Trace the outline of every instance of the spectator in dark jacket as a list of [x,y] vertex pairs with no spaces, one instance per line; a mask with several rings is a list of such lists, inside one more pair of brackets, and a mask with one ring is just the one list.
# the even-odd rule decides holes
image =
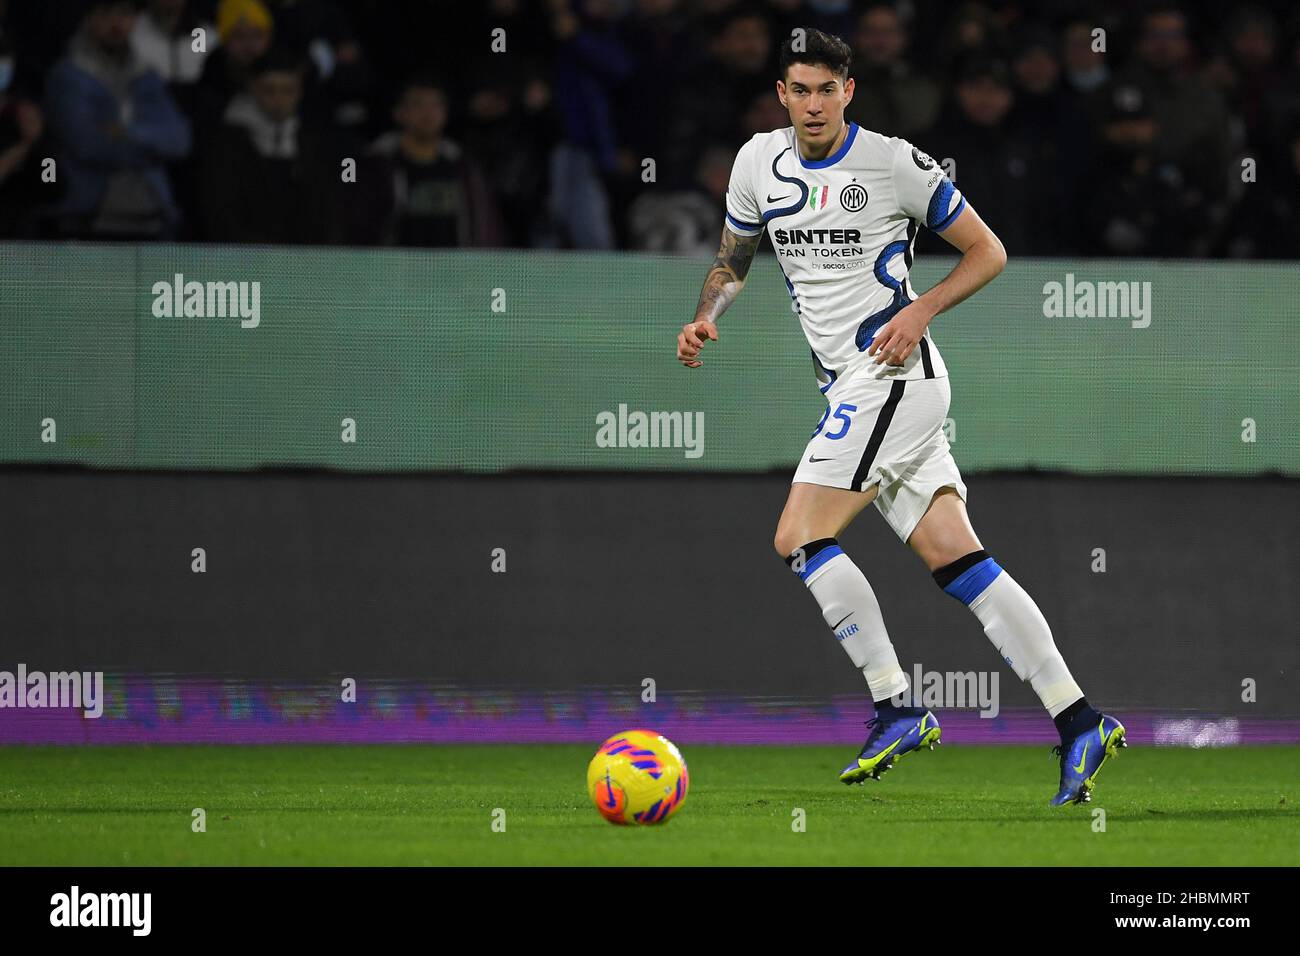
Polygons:
[[1241,258],[1300,259],[1300,117],[1284,139],[1284,148],[1280,155],[1272,155],[1267,164],[1262,166],[1255,181],[1244,183],[1241,190],[1242,197],[1226,227],[1222,252],[1228,256]]
[[203,196],[207,237],[216,241],[254,243],[325,243],[343,240],[342,210],[355,198],[355,185],[342,181],[343,159],[357,156],[330,126],[305,121],[301,113],[304,65],[299,57],[289,51],[272,51],[255,66],[249,92],[233,98],[225,113],[222,130],[205,164]]
[[499,246],[504,240],[499,211],[486,180],[458,143],[443,136],[447,118],[446,96],[441,84],[427,77],[409,81],[392,113],[399,128],[376,141],[367,152],[373,164],[365,177],[366,184],[376,184],[378,195],[360,202],[357,207],[377,214],[366,230],[366,240],[391,245],[424,247]]
[[1101,143],[1096,163],[1083,193],[1089,198],[1081,218],[1087,254],[1107,256],[1130,255],[1160,257],[1188,255],[1205,223],[1194,190],[1189,187],[1187,174],[1178,163],[1162,157],[1159,147],[1163,129],[1141,87],[1119,83],[1109,89],[1108,114],[1102,125]]
[[[1194,51],[1185,15],[1176,7],[1155,8],[1143,18],[1134,64],[1120,74],[1116,86],[1138,88],[1160,135],[1148,148],[1155,162],[1181,168],[1185,189],[1205,205],[1207,220],[1216,215],[1211,208],[1227,189],[1230,152],[1234,146],[1227,112],[1219,94],[1194,73]],[[1204,254],[1204,250],[1188,249],[1189,254]]]
[[1283,73],[1278,61],[1279,29],[1272,15],[1262,8],[1248,5],[1234,11],[1227,25],[1226,45],[1205,71],[1205,77],[1222,95],[1233,117],[1243,123],[1247,148],[1258,151],[1281,147],[1279,143],[1270,140],[1265,103],[1283,81]]
[[94,0],[64,56],[51,70],[46,87],[46,115],[60,149],[59,178],[66,178],[67,191],[57,210],[67,232],[97,236],[160,236],[170,234],[179,220],[165,163],[182,158],[190,149],[190,129],[158,75],[140,64],[129,43],[136,16],[134,5],[126,0]]
[[1012,64],[1016,102],[1010,117],[1010,126],[1031,151],[1031,170],[1036,192],[1024,198],[1036,255],[1062,255],[1077,252],[1074,237],[1078,218],[1087,199],[1080,188],[1092,161],[1092,121],[1077,92],[1062,82],[1062,66],[1055,37],[1048,31],[1030,27],[1018,34]]
[[[1036,152],[1028,138],[1017,134],[1010,122],[1015,96],[1006,62],[974,55],[963,61],[950,103],[934,133],[917,143],[942,164],[951,158],[954,183],[972,201],[1011,254],[1043,254],[1045,241],[1033,229],[1040,222],[1029,214],[1030,207],[1046,202],[1043,198],[1055,174],[1053,170],[1036,166]],[[926,231],[918,241],[922,250],[950,251],[946,243]]]
[[616,246],[606,180],[616,173],[618,165],[617,131],[614,119],[614,100],[618,87],[630,78],[635,63],[613,27],[616,6],[609,0],[587,0],[580,15],[569,0],[549,0],[552,31],[557,45],[555,93],[557,114],[563,135],[551,154],[549,212],[563,239],[576,248],[610,249]]
[[57,184],[41,183],[41,161],[48,153],[43,140],[43,116],[38,105],[13,87],[17,59],[7,41],[0,37],[0,238],[31,237],[34,232],[34,213],[39,204],[55,197]]
[[220,47],[205,60],[201,77],[187,93],[190,98],[189,111],[195,122],[198,151],[206,148],[205,138],[219,130],[225,111],[234,97],[247,92],[254,66],[270,49],[273,32],[273,23],[267,7],[258,0],[222,0],[217,9],[217,34]]

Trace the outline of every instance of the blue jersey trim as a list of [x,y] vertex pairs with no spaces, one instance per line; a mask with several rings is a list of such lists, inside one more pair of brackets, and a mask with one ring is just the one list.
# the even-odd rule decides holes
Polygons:
[[795,151],[802,166],[807,169],[821,169],[834,165],[844,157],[852,146],[859,128],[855,122],[850,122],[845,140],[839,149],[833,154],[822,160],[807,161]]
[[790,206],[771,209],[764,213],[762,217],[764,226],[773,219],[795,214],[802,210],[809,197],[809,187],[803,181],[782,175],[777,168],[780,158],[792,147],[786,147],[773,159],[771,167],[773,176],[778,180],[800,188],[800,199]]
[[896,240],[883,247],[877,258],[873,268],[874,274],[878,282],[896,292],[896,293],[904,291],[902,281],[894,278],[887,271],[889,262],[898,255],[906,255],[909,247],[909,240]]
[[728,212],[726,218],[728,222],[740,228],[750,230],[762,230],[762,223],[750,224],[737,219]]
[[940,233],[946,230],[956,219],[964,209],[966,205],[964,196],[955,209],[938,225],[931,227],[933,232]]
[[778,255],[776,258],[777,263],[795,307],[796,314],[801,314],[801,306],[799,302],[795,288],[793,284],[786,273]]
[[826,366],[817,355],[815,351],[810,348],[810,352],[817,369],[825,373],[829,377],[827,382],[824,386],[819,386],[819,390],[823,395],[834,385],[838,378],[837,373]]

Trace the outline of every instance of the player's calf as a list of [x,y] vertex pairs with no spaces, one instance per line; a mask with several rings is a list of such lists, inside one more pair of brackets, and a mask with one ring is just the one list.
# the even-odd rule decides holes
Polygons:
[[944,591],[967,606],[981,623],[987,636],[1004,660],[1021,680],[1029,683],[1050,715],[1054,717],[1084,697],[1055,644],[1050,628],[1035,602],[1013,578],[982,548],[932,572],[933,578]]

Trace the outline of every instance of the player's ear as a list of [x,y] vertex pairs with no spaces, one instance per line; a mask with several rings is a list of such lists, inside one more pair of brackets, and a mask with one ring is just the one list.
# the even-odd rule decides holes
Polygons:
[[786,87],[784,82],[781,78],[776,81],[776,90],[782,106],[788,108],[786,97]]
[[851,76],[846,79],[844,86],[845,92],[845,99],[844,101],[846,105],[852,101],[855,89],[855,80]]

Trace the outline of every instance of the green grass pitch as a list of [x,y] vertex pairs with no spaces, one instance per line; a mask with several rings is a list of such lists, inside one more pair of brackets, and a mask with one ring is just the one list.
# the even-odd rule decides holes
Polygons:
[[[1057,765],[1046,747],[952,747],[911,755],[882,780],[845,788],[835,777],[853,747],[685,747],[692,785],[683,809],[664,826],[614,827],[598,817],[585,794],[585,767],[595,747],[561,745],[397,746],[0,747],[0,865],[367,865],[476,864],[654,865],[731,864],[971,865],[1292,865],[1300,858],[1299,793],[1300,746],[1272,746],[1198,750],[1133,746],[1105,764],[1092,804],[1054,809],[1045,805],[1057,785]],[[206,833],[192,832],[192,809],[206,810]],[[794,809],[806,811],[806,831],[793,832]],[[505,832],[493,832],[493,812],[505,810]],[[1105,809],[1105,832],[1095,832],[1093,810]]]

